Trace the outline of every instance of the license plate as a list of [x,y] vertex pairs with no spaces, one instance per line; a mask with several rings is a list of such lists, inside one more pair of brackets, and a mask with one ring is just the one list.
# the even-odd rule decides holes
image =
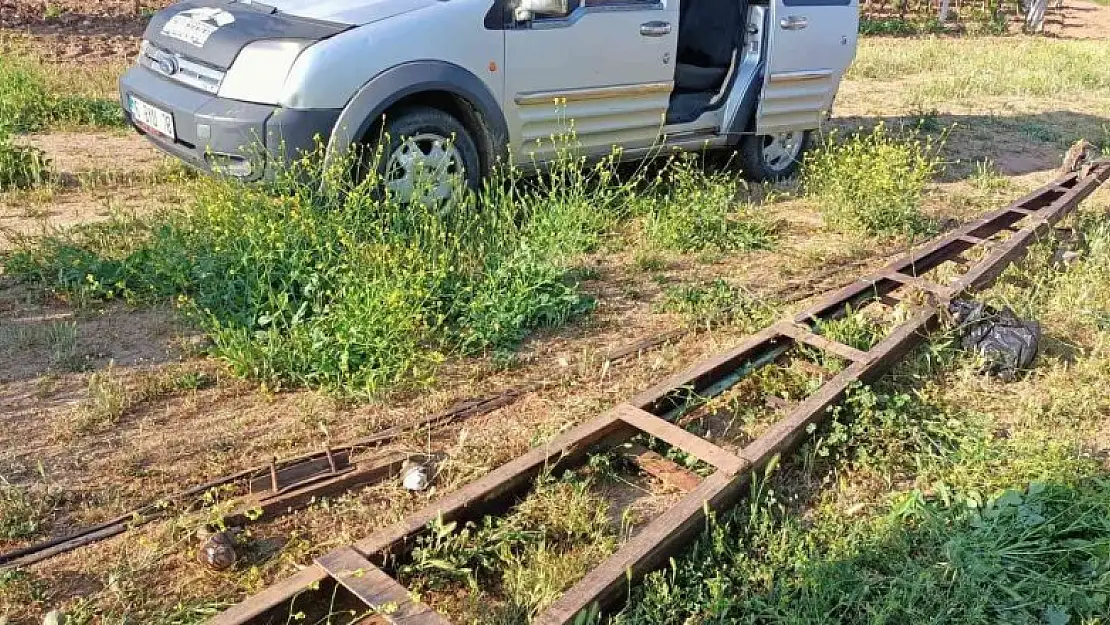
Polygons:
[[176,139],[174,122],[172,114],[148,103],[134,96],[130,96],[130,109],[133,120],[143,128],[170,139]]

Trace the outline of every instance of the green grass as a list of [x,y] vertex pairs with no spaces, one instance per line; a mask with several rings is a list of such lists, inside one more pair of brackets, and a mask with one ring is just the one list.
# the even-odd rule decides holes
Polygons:
[[860,34],[866,36],[911,36],[951,32],[967,34],[1005,34],[1008,29],[1008,21],[1016,12],[1016,6],[996,0],[980,0],[952,6],[946,23],[942,24],[938,19],[937,6],[932,1],[904,0],[893,5],[885,3],[865,5],[860,20]]
[[29,56],[17,54],[4,54],[0,59],[0,126],[11,132],[36,132],[59,127],[119,127],[123,125],[123,116],[119,105],[105,88],[101,71],[55,70]]
[[560,182],[554,191],[493,191],[482,206],[472,201],[447,210],[422,206],[404,207],[377,198],[371,183],[342,195],[320,196],[315,186],[294,181],[292,172],[272,189],[254,188],[223,181],[204,185],[195,207],[146,219],[121,219],[79,230],[18,254],[8,264],[13,273],[37,277],[79,300],[125,299],[134,303],[173,299],[215,339],[214,354],[230,363],[237,372],[272,384],[305,384],[356,393],[373,393],[397,383],[420,384],[448,354],[474,352],[514,344],[531,328],[558,324],[591,308],[592,300],[573,285],[561,260],[589,248],[623,204],[619,190],[587,194],[581,181],[578,194]]
[[665,289],[663,298],[658,307],[660,311],[679,314],[689,325],[708,329],[727,324],[737,326],[740,330],[754,331],[774,320],[778,313],[778,308],[774,303],[757,299],[747,290],[719,279],[707,283],[680,285]]
[[43,324],[20,324],[0,325],[0,349],[8,353],[32,349],[41,349],[50,355],[51,365],[62,370],[73,371],[79,370],[82,364],[78,351],[78,334],[77,323],[70,321],[57,321]]
[[50,526],[52,509],[59,498],[56,492],[31,492],[24,488],[12,485],[0,479],[0,541],[20,540],[35,537]]
[[915,132],[897,134],[881,124],[869,132],[861,131],[842,140],[834,133],[806,157],[802,177],[804,192],[818,203],[827,224],[837,230],[867,235],[918,237],[930,233],[934,227],[919,209],[925,188],[939,169],[939,145],[927,136],[923,137]]
[[740,201],[741,185],[735,177],[723,172],[708,173],[694,164],[693,158],[688,155],[663,170],[658,180],[660,193],[644,197],[645,231],[649,244],[658,248],[683,252],[709,251],[724,252],[769,248],[773,243],[777,226],[758,213],[755,208]]
[[417,539],[411,562],[399,568],[399,579],[409,588],[421,593],[437,592],[455,595],[462,586],[468,590],[470,597],[462,602],[463,619],[455,616],[455,622],[476,622],[500,625],[517,625],[525,623],[556,600],[568,588],[589,570],[615,551],[618,539],[608,520],[608,502],[593,490],[604,477],[588,467],[556,480],[547,475],[541,476],[534,491],[505,517],[485,517],[481,524],[433,523],[426,534]]
[[1027,37],[976,38],[973,54],[968,53],[968,42],[955,38],[927,38],[911,40],[870,40],[861,45],[856,59],[848,74],[849,79],[887,81],[895,77],[907,83],[906,89],[924,100],[964,101],[985,96],[1089,97],[1110,95],[1110,50],[1103,41],[1063,40]]
[[50,162],[47,156],[40,150],[32,146],[19,145],[14,143],[7,129],[0,125],[0,192],[33,187],[46,182],[50,177]]
[[645,592],[634,594],[633,606],[611,622],[664,624],[693,622],[718,623],[1096,623],[1107,614],[1107,550],[1110,546],[1110,482],[1092,478],[1073,485],[1033,483],[1023,489],[1007,491],[975,508],[960,500],[949,505],[910,499],[880,518],[848,527],[829,513],[807,524],[764,499],[747,512],[715,526],[688,556],[665,573],[652,575]]
[[861,35],[869,36],[903,36],[918,35],[942,32],[945,28],[935,19],[935,15],[926,18],[872,17],[861,17],[859,31]]
[[594,300],[577,286],[576,258],[597,248],[621,221],[641,218],[674,224],[683,210],[694,213],[697,225],[673,227],[688,234],[705,229],[715,245],[731,248],[765,241],[730,212],[737,184],[724,176],[710,178],[687,159],[672,163],[657,178],[647,179],[642,170],[618,179],[613,158],[591,166],[567,157],[540,178],[498,180],[479,198],[449,206],[403,206],[378,194],[376,179],[342,192],[325,192],[303,178],[336,173],[314,171],[316,160],[305,160],[267,187],[250,187],[227,181],[201,181],[195,205],[145,218],[120,217],[31,242],[7,262],[9,273],[50,286],[80,304],[119,299],[136,304],[171,300],[214,338],[213,355],[228,362],[236,372],[272,386],[307,385],[346,394],[373,395],[391,387],[427,384],[439,364],[451,357],[511,349],[533,328],[559,325],[592,309]]

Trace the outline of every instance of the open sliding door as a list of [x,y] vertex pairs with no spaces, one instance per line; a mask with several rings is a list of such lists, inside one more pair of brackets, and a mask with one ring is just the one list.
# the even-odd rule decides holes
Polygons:
[[842,76],[854,58],[858,36],[859,14],[858,0],[772,0],[766,51],[767,65],[765,70],[763,91],[756,114],[756,134],[767,135],[819,127],[829,112]]

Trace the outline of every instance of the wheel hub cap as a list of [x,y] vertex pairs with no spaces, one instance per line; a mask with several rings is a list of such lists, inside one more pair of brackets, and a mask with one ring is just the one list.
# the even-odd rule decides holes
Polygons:
[[775,170],[783,170],[796,161],[800,153],[802,142],[802,132],[787,132],[776,135],[771,135],[764,138],[763,157],[767,166]]
[[435,134],[426,133],[407,138],[390,155],[387,162],[384,186],[392,197],[403,202],[414,202],[433,203],[449,199],[464,184],[465,172],[461,154],[449,139]]

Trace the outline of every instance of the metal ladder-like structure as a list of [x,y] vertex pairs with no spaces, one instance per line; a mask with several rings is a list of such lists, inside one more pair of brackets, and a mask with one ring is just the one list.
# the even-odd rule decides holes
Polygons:
[[[1080,173],[1069,173],[1007,206],[988,213],[910,254],[829,294],[795,317],[774,324],[732,349],[691,366],[608,411],[495,470],[395,524],[353,544],[325,554],[304,570],[235,606],[210,621],[212,625],[287,623],[290,613],[327,614],[337,596],[365,611],[364,623],[385,622],[400,625],[446,625],[448,620],[421,602],[386,572],[386,564],[404,558],[432,521],[463,522],[506,511],[527,492],[540,472],[568,470],[585,462],[591,453],[623,445],[645,435],[681,450],[706,463],[712,470],[706,478],[690,475],[641,449],[637,454],[638,467],[647,472],[675,472],[688,491],[674,506],[663,512],[532,621],[536,625],[573,625],[598,610],[611,608],[627,597],[627,585],[662,565],[702,529],[708,511],[728,509],[741,497],[753,474],[778,455],[792,450],[807,434],[809,427],[828,418],[829,412],[853,384],[872,382],[926,338],[927,332],[939,323],[952,300],[988,286],[1035,242],[1049,235],[1054,225],[1110,177],[1110,162],[1097,162]],[[681,415],[722,393],[755,370],[800,347],[815,348],[849,363],[756,439],[734,453],[674,424]],[[842,317],[874,300],[913,302],[911,316],[865,352],[820,335],[820,324]],[[927,278],[926,274],[951,261],[964,272],[947,285]]]

